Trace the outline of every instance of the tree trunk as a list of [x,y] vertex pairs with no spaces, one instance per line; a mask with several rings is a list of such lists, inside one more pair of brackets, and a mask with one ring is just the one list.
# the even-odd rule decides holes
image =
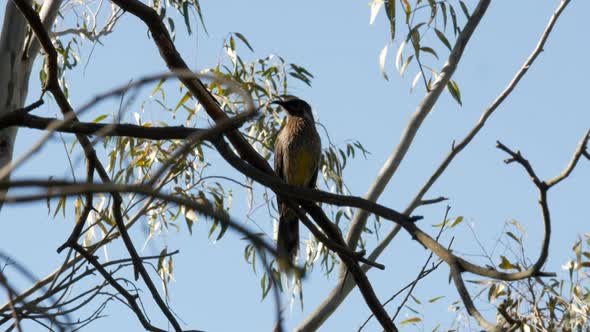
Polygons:
[[[31,36],[27,33],[27,24],[26,20],[12,1],[7,1],[2,29],[0,36],[0,118],[8,113],[24,106],[28,91],[28,86],[33,64],[39,52],[39,45],[37,40],[33,38],[29,43],[28,40]],[[10,164],[12,160],[17,131],[16,127],[0,129],[0,169]],[[61,0],[44,0],[40,15],[46,29],[50,30],[57,15]],[[2,190],[0,194],[0,210],[6,193]],[[31,4],[31,0],[26,1]]]

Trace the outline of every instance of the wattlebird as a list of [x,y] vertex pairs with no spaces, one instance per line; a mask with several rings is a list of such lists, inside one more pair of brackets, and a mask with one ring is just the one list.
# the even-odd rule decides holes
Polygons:
[[[286,125],[281,129],[275,141],[274,164],[276,174],[288,184],[316,188],[317,178],[321,155],[321,141],[316,128],[310,105],[306,102],[296,97],[289,96],[273,102],[281,106],[287,113]],[[281,269],[285,268],[296,256],[299,244],[299,221],[294,211],[288,207],[277,194],[277,201],[279,212],[279,221],[277,242],[278,262]]]

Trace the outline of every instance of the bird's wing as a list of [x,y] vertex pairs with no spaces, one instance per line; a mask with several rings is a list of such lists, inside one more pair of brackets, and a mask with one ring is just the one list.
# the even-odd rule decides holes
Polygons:
[[318,161],[317,165],[314,172],[308,185],[308,187],[312,189],[316,189],[317,187],[317,181],[319,170],[319,166],[320,162]]
[[[278,139],[275,143],[274,160],[274,168],[275,172],[277,175],[279,177],[283,180],[285,180],[284,174],[283,155],[284,151],[283,150],[283,144],[279,144]],[[276,196],[277,200],[277,210],[278,208],[281,212],[281,201],[278,195]]]

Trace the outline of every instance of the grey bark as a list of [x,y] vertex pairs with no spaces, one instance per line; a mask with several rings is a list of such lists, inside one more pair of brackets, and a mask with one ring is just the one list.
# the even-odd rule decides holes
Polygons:
[[[36,39],[27,44],[27,24],[26,20],[12,1],[7,1],[2,29],[0,36],[0,117],[15,110],[23,107],[27,96],[30,76],[34,62],[39,52],[39,44]],[[0,130],[0,169],[12,162],[17,131],[16,126]],[[61,0],[44,0],[40,15],[46,29],[50,30],[57,15]],[[7,193],[3,189],[0,193],[0,210],[2,207],[2,201]],[[26,1],[31,5],[31,0]]]

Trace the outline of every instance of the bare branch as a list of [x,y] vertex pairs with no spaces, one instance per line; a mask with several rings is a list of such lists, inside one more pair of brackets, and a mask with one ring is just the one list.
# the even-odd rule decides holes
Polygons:
[[[45,89],[51,92],[65,117],[70,116],[74,122],[78,121],[68,100],[60,86],[58,77],[57,54],[56,50],[39,16],[32,7],[23,0],[12,0],[27,20],[44,50],[46,54],[47,74],[47,81]],[[115,217],[115,221],[127,250],[134,260],[136,272],[136,277],[140,274],[158,306],[177,332],[182,330],[178,322],[158,293],[150,277],[141,262],[129,235],[126,230],[120,208],[122,204],[122,199],[119,193],[113,191],[112,195],[114,200],[113,207],[113,212]],[[110,178],[104,167],[99,160],[91,143],[87,137],[83,135],[77,134],[76,136],[85,153],[86,158],[95,166],[102,180],[106,183],[111,183]],[[80,250],[76,250],[81,254]]]
[[101,265],[98,261],[96,257],[90,254],[81,246],[74,242],[71,247],[78,253],[86,259],[103,277],[111,286],[117,290],[117,292],[123,296],[127,302],[130,308],[135,314],[141,323],[144,328],[149,331],[161,332],[165,332],[166,330],[158,328],[150,324],[149,320],[145,317],[142,311],[137,303],[135,296],[131,294],[114,279]]
[[[538,43],[528,58],[508,85],[484,112],[474,127],[460,143],[456,145],[454,143],[450,152],[439,166],[423,186],[403,213],[407,214],[411,214],[421,203],[424,196],[432,186],[444,172],[457,155],[466,147],[485,125],[488,119],[500,105],[511,93],[534,62],[539,54],[544,50],[544,46],[558,19],[570,1],[562,1],[550,19]],[[335,310],[355,286],[349,279],[342,280],[342,278],[339,283],[320,306],[316,310],[301,326],[306,327],[312,326],[317,327],[325,317]],[[383,239],[371,253],[368,258],[373,260],[377,259],[401,229],[401,225],[396,225]],[[486,271],[482,269],[475,269],[474,265],[472,270],[482,273]],[[590,160],[590,155],[585,150],[582,154]],[[506,277],[506,275],[494,273],[494,276]],[[370,266],[364,266],[365,271],[370,269]]]
[[512,157],[503,161],[507,164],[514,162],[516,162],[522,165],[530,177],[537,187],[546,187],[546,185],[539,179],[528,160],[523,157],[519,151],[514,152],[504,145],[499,141],[497,141],[497,148],[504,151]]
[[[472,35],[487,9],[491,1],[489,0],[480,0],[458,37],[445,65],[432,88],[426,95],[418,107],[412,115],[410,120],[402,135],[400,142],[391,154],[380,171],[378,176],[367,192],[364,197],[370,201],[376,201],[383,191],[401,163],[412,143],[422,123],[432,109],[451,78]],[[368,217],[368,212],[363,210],[358,210],[355,215],[346,238],[348,246],[354,249],[357,244]]]
[[546,181],[547,186],[550,188],[569,176],[577,164],[582,154],[587,153],[586,151],[589,138],[590,140],[590,129],[589,129],[579,143],[577,148],[570,162],[561,174],[550,180]]
[[19,319],[17,310],[15,308],[14,303],[14,299],[15,293],[13,289],[8,283],[6,279],[2,270],[0,270],[0,286],[1,286],[5,289],[8,294],[8,305],[12,315],[14,321],[13,326],[14,327],[15,327],[18,332],[22,331],[20,323],[20,319]]
[[[333,247],[340,258],[349,270],[360,290],[366,303],[378,319],[385,331],[397,331],[397,329],[386,313],[364,272],[360,268],[356,259],[352,259],[350,253],[338,251],[339,247],[344,247],[346,246],[339,229],[329,220],[321,208],[309,200],[311,198],[308,194],[298,198],[303,200],[299,202],[305,211],[309,213],[330,239],[337,243],[338,247]],[[276,176],[270,176],[249,165],[231,151],[229,147],[221,138],[212,142],[223,158],[235,168],[246,175],[257,174],[252,178],[262,184],[267,185],[272,182],[270,186],[278,195],[291,196],[286,194],[301,189],[315,193],[321,193],[324,195],[330,194],[316,190],[311,190],[303,187],[286,185],[281,179]],[[291,189],[283,191],[275,190],[276,186],[281,186],[290,187]],[[305,215],[299,210],[299,217],[305,220]],[[326,243],[327,246],[332,243]]]
[[[442,264],[442,260],[438,262],[428,269],[427,268],[434,254],[431,252],[420,270],[416,278],[411,282],[391,296],[388,300],[384,302],[384,306],[392,301],[400,294],[404,291],[409,288],[409,290],[404,299],[397,308],[395,313],[390,320],[394,321],[412,293],[415,287],[419,281],[427,276],[438,268]],[[438,240],[444,229],[444,223],[447,219],[450,209],[447,205],[443,219],[443,225],[440,229],[438,234],[435,240]],[[373,316],[374,315],[370,315],[366,320],[359,328],[358,331],[359,332],[363,329]]]

